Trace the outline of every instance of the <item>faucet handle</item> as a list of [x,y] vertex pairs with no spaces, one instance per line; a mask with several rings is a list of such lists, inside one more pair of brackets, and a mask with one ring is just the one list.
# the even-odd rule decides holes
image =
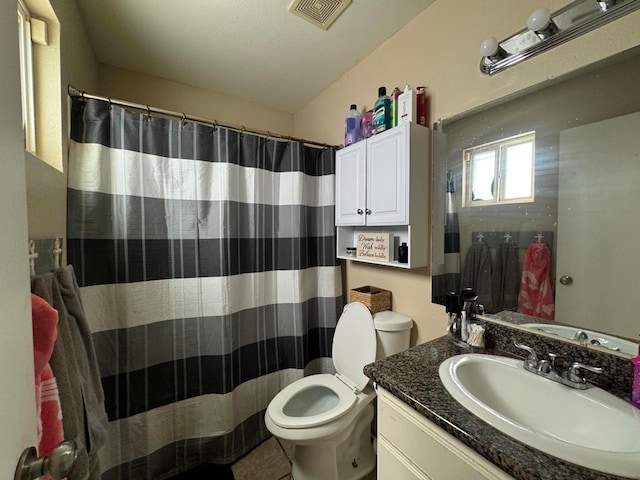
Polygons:
[[600,374],[604,371],[603,368],[595,367],[583,364],[579,362],[573,362],[567,371],[567,377],[570,381],[578,383],[586,383],[586,379],[579,374],[580,369],[587,370],[591,372]]
[[555,368],[555,363],[558,356],[557,354],[549,352],[547,355],[548,359],[550,363],[551,367]]
[[580,330],[576,331],[573,337],[573,339],[579,341],[581,345],[586,345],[589,340],[589,337],[586,332],[582,331],[583,330]]
[[525,351],[529,354],[526,359],[525,363],[533,367],[536,367],[538,363],[538,357],[535,351],[530,347],[526,345],[518,343],[514,340],[514,345],[518,348]]

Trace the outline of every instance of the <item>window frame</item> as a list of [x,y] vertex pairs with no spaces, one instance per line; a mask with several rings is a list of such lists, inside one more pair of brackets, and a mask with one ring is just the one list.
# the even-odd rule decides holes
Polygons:
[[[462,207],[494,206],[527,203],[533,203],[535,199],[535,130],[472,147],[463,150],[463,170]],[[531,142],[532,161],[531,166],[531,195],[526,197],[504,199],[505,191],[506,161],[506,152],[509,147],[525,144]],[[493,191],[494,198],[489,200],[472,200],[472,176],[473,168],[472,164],[474,156],[490,151],[495,151],[494,170],[495,185]]]
[[17,7],[19,43],[20,70],[22,111],[25,149],[30,153],[35,155],[36,151],[36,129],[35,108],[34,81],[33,48],[31,36],[31,16],[29,10],[22,0],[17,0]]

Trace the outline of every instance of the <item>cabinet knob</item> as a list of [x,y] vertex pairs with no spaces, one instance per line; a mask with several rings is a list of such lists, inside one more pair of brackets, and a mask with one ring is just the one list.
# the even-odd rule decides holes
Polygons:
[[365,211],[366,215],[371,215],[372,211],[370,209],[366,209]]
[[357,209],[357,213],[358,215],[362,215],[363,214],[363,210],[361,209]]

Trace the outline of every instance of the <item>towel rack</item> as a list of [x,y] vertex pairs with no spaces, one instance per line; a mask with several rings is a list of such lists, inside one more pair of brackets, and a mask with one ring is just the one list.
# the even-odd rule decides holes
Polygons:
[[28,242],[28,256],[31,276],[49,272],[61,266],[61,255],[63,251],[63,238],[57,237],[48,239],[30,239]]

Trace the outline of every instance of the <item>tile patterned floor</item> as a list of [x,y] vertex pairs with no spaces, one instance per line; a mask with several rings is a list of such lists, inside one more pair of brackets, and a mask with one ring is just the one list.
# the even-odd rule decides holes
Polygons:
[[[294,444],[271,437],[240,459],[230,467],[226,466],[204,466],[170,480],[202,480],[206,479],[227,480],[291,480],[291,463],[293,456]],[[366,476],[363,480],[376,480],[376,471]]]

